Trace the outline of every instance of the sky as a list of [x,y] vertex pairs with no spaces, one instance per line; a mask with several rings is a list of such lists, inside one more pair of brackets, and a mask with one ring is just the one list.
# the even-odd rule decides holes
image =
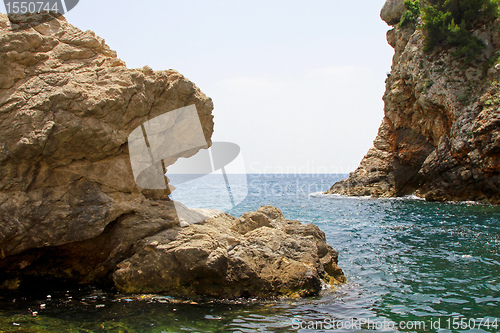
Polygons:
[[290,0],[252,1],[230,0],[149,0],[145,1],[95,0],[81,0],[77,6],[66,15],[67,21],[83,30],[92,30],[106,42],[130,68],[139,68],[147,65],[156,70],[175,69],[191,80],[214,101],[215,132],[212,141],[233,142],[240,146],[247,173],[347,173],[353,171],[371,146],[383,117],[383,96],[386,76],[390,69],[393,51],[386,41],[387,24],[378,17],[385,0]]

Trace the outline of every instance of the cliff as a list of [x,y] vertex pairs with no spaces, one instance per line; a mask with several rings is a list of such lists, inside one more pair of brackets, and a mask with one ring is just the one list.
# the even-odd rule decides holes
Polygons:
[[[267,207],[238,219],[221,213],[199,224],[183,228],[167,190],[147,190],[137,186],[130,158],[128,139],[132,131],[157,116],[192,105],[196,107],[206,145],[210,146],[213,129],[212,102],[196,85],[174,70],[154,71],[149,68],[129,69],[105,43],[91,31],[84,32],[68,24],[62,16],[47,17],[43,15],[10,17],[0,16],[0,289],[16,289],[33,280],[64,281],[74,283],[102,283],[125,292],[165,292],[182,295],[202,294],[222,297],[315,294],[321,289],[321,281],[333,282],[344,281],[343,273],[336,265],[338,255],[326,242],[323,233],[316,227],[286,220],[277,209]],[[193,133],[180,133],[179,138],[188,137]],[[183,157],[190,157],[196,151],[189,151]],[[295,246],[287,250],[287,243]]]
[[373,146],[362,160],[357,170],[351,173],[348,179],[334,184],[327,193],[357,196],[391,197],[415,194],[428,200],[438,201],[455,200],[476,200],[500,204],[500,65],[496,65],[500,40],[498,30],[484,24],[473,26],[472,33],[484,47],[478,48],[472,60],[457,56],[457,47],[437,47],[430,52],[426,48],[422,19],[418,16],[412,24],[400,24],[408,9],[402,0],[387,0],[381,12],[382,19],[394,27],[387,34],[387,40],[395,50],[391,71],[386,81],[384,117]]

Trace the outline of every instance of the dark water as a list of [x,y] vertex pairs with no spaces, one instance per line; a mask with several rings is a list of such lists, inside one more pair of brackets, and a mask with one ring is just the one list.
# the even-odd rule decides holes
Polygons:
[[[2,302],[0,314],[0,332],[260,332],[500,332],[500,207],[466,203],[429,203],[412,198],[386,199],[350,198],[309,194],[327,190],[340,176],[336,175],[317,175],[283,176],[275,175],[255,176],[249,175],[248,181],[250,196],[230,212],[235,216],[267,204],[278,206],[287,218],[316,224],[326,233],[328,241],[340,254],[339,263],[350,281],[338,289],[325,289],[319,297],[300,300],[179,301],[167,297],[137,296],[128,298],[122,295],[106,294],[96,289],[53,291],[49,298],[45,292],[26,300],[6,298]],[[406,325],[398,330],[396,325]]]

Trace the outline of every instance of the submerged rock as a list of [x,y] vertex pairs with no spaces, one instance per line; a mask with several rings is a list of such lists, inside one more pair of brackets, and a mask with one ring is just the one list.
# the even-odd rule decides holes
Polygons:
[[[134,179],[128,148],[128,135],[140,125],[157,116],[190,105],[195,105],[206,142],[209,146],[213,130],[212,101],[190,81],[174,70],[129,69],[104,42],[91,31],[84,32],[68,24],[62,16],[43,20],[33,16],[8,17],[0,13],[0,226],[0,289],[15,289],[31,279],[45,279],[78,283],[115,283],[119,290],[130,292],[168,292],[185,295],[200,294],[227,296],[281,294],[310,295],[318,292],[321,278],[333,281],[343,281],[342,272],[335,266],[337,254],[324,241],[324,235],[315,227],[286,221],[276,209],[266,208],[238,219],[222,215],[184,229],[167,190],[146,190],[138,187]],[[192,156],[195,152],[191,150],[184,157]]]
[[500,203],[500,66],[488,61],[499,47],[500,37],[495,29],[491,31],[481,26],[473,33],[486,45],[474,61],[468,63],[454,55],[455,49],[438,49],[430,53],[424,52],[423,32],[413,24],[397,25],[401,14],[401,1],[387,0],[382,11],[382,18],[395,27],[386,34],[389,44],[395,48],[392,69],[386,81],[386,91],[383,98],[385,103],[385,115],[373,146],[362,160],[358,169],[351,173],[349,178],[333,185],[327,193],[360,196],[390,197],[415,194],[429,200],[479,200],[491,203]]

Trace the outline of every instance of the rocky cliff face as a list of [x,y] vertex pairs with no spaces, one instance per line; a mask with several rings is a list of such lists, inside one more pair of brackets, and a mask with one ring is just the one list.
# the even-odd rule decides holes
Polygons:
[[348,179],[335,184],[327,193],[360,196],[390,197],[415,194],[429,200],[478,200],[500,204],[500,66],[488,65],[488,61],[496,52],[500,43],[498,32],[483,28],[473,32],[487,45],[475,60],[468,64],[453,56],[453,50],[438,49],[431,53],[424,53],[422,31],[413,25],[398,26],[405,9],[402,0],[387,0],[380,16],[394,28],[387,33],[388,42],[395,50],[391,72],[386,81],[385,104],[385,115],[373,146],[362,160],[357,170],[352,173]]
[[[91,31],[84,32],[68,24],[63,17],[23,16],[9,18],[0,14],[0,288],[16,289],[29,279],[53,279],[81,283],[116,283],[118,290],[138,292],[166,291],[189,295],[193,293],[230,296],[297,293],[310,294],[319,292],[321,278],[343,280],[342,272],[336,266],[337,253],[326,244],[323,234],[315,227],[288,222],[273,210],[238,219],[222,215],[203,224],[182,229],[173,204],[166,191],[141,189],[137,186],[132,171],[127,142],[129,134],[143,123],[161,114],[190,105],[196,106],[207,145],[213,132],[212,101],[191,82],[176,71],[153,71],[149,68],[129,69],[104,42]],[[276,270],[266,270],[263,262],[266,251],[272,253]],[[259,249],[272,233],[282,237],[270,244],[268,249]],[[295,240],[298,246],[285,251],[286,244]],[[219,281],[224,281],[224,288],[216,288]],[[275,281],[262,288],[263,281]],[[310,239],[305,246],[299,238]],[[284,278],[279,277],[286,270],[291,270]],[[242,231],[245,225],[255,225],[247,230]]]
[[29,29],[13,32],[5,15],[0,19],[0,125],[0,214],[1,256],[6,257],[34,248],[56,246],[99,236],[112,221],[130,219],[130,215],[139,216],[148,221],[148,233],[165,226],[163,221],[171,215],[146,203],[162,193],[147,193],[136,186],[130,165],[127,143],[129,133],[146,121],[168,111],[192,104],[196,105],[208,143],[213,132],[212,102],[191,82],[175,71],[154,72],[148,68],[130,70],[103,41],[91,32],[84,32],[68,24],[63,18],[55,19]]

